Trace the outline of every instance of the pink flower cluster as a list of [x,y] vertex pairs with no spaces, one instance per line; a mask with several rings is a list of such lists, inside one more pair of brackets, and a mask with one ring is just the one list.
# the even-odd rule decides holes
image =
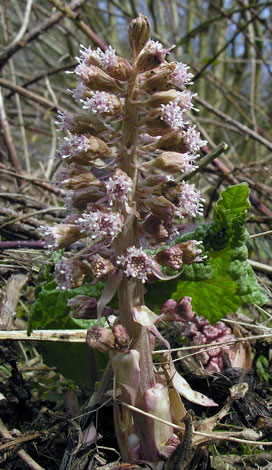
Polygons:
[[223,355],[227,355],[230,363],[234,360],[236,352],[235,346],[227,344],[218,345],[218,343],[223,343],[235,339],[230,328],[222,321],[218,321],[213,325],[210,324],[209,320],[202,316],[198,316],[193,312],[190,297],[184,297],[178,302],[172,299],[170,299],[163,304],[158,319],[160,321],[172,321],[181,322],[182,326],[181,330],[188,346],[194,346],[209,345],[209,347],[201,350],[195,355],[195,359],[208,371],[219,372],[224,368]]
[[[117,55],[115,49],[110,46],[104,51],[81,46],[79,61],[74,71],[79,83],[72,92],[73,97],[83,106],[80,114],[59,113],[59,127],[68,133],[60,145],[58,156],[67,166],[56,175],[57,183],[65,185],[68,189],[65,203],[70,215],[60,226],[42,228],[45,243],[49,249],[64,248],[80,239],[89,238],[98,258],[101,254],[101,247],[108,246],[121,235],[127,216],[135,216],[137,228],[146,239],[145,245],[160,243],[176,232],[176,225],[187,218],[201,215],[203,199],[194,185],[174,180],[182,173],[187,174],[195,168],[197,153],[205,143],[194,126],[190,126],[187,113],[196,109],[193,104],[194,94],[185,88],[192,83],[192,76],[187,65],[175,62],[168,63],[165,59],[171,48],[165,48],[157,41],[149,39],[139,53],[136,62],[132,64]],[[160,271],[159,263],[139,247],[130,244],[117,258],[85,260],[97,280],[121,269],[126,277],[139,279],[143,282],[153,279]],[[148,178],[139,163],[139,177],[133,180],[125,170],[122,159],[126,158],[122,152],[123,139],[119,121],[127,119],[124,109],[131,104],[127,97],[128,83],[135,70],[137,75],[138,117],[137,127],[131,131],[137,135],[137,155],[140,161],[142,155],[150,162]],[[62,290],[73,284],[66,271],[64,280],[64,265],[68,269],[68,262],[64,261],[56,270],[56,279]],[[175,269],[184,262],[184,253],[182,261],[177,259],[181,254],[173,247],[169,263]],[[203,261],[200,256],[195,255],[191,262]],[[160,169],[165,174],[160,176]],[[131,152],[134,148],[125,150]]]

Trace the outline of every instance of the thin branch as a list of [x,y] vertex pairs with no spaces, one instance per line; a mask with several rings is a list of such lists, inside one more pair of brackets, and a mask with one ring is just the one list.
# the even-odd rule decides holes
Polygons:
[[272,230],[264,232],[263,232],[252,235],[248,238],[252,239],[256,238],[258,237],[272,234]]
[[59,0],[49,0],[55,7],[73,21],[80,30],[85,33],[87,37],[88,37],[93,41],[95,45],[99,46],[103,51],[107,48],[107,45],[102,41],[100,39],[83,20],[75,13],[74,13],[69,5],[68,6]]
[[39,187],[41,187],[50,192],[52,192],[61,197],[65,197],[66,191],[60,188],[55,187],[49,180],[45,180],[36,178],[29,177],[24,175],[18,174],[8,170],[1,168],[1,163],[0,166],[0,173],[3,173],[8,174],[16,178],[31,182],[31,184],[33,184]]
[[218,156],[227,151],[229,147],[228,146],[225,142],[222,142],[221,144],[217,146],[214,150],[209,153],[204,157],[200,159],[197,159],[196,162],[198,166],[195,170],[190,173],[185,175],[178,178],[178,180],[181,180],[186,181],[190,179],[198,173],[210,163],[215,160]]
[[[33,330],[29,337],[26,330],[0,331],[0,340],[17,340],[38,341],[81,342],[86,342],[87,329],[82,329],[80,330]],[[272,333],[268,334],[257,335],[240,338],[236,338],[228,341],[218,342],[214,345],[209,344],[205,345],[198,345],[171,349],[170,352],[175,352],[189,350],[203,350],[216,348],[225,345],[234,344],[246,341],[252,341],[260,339],[272,338]],[[169,351],[164,349],[153,351],[153,354],[162,354],[169,353]]]
[[[12,138],[9,127],[8,121],[5,110],[4,106],[4,102],[1,90],[1,87],[0,90],[0,126],[1,126],[4,139],[12,166],[13,166],[19,174],[22,171],[20,163]],[[21,183],[19,179],[17,184],[21,185]]]
[[[52,111],[57,112],[57,108],[54,102],[51,101],[37,94],[11,82],[8,80],[1,78],[0,79],[0,86],[2,86],[19,94],[25,98],[40,104],[48,108],[52,108]],[[58,110],[63,110],[63,108],[59,106]]]
[[[21,103],[20,95],[16,92],[15,97],[15,98],[18,116],[18,121],[21,133],[22,139],[22,144],[24,155],[25,166],[27,173],[30,173],[30,163],[28,149],[26,134],[24,123],[24,118]],[[9,64],[11,72],[12,77],[12,81],[16,86],[16,76],[15,69],[13,61],[13,59],[10,59]]]
[[263,273],[271,274],[272,272],[272,266],[267,265],[256,261],[254,260],[248,260],[250,265],[255,269],[258,271],[265,272]]
[[61,207],[53,207],[45,209],[44,209],[26,214],[21,215],[13,219],[9,220],[5,223],[1,225],[0,226],[0,230],[7,226],[15,223],[22,220],[30,218],[31,216],[43,214],[58,211],[65,211],[65,208]]
[[[46,470],[42,467],[36,462],[34,460],[30,455],[23,450],[19,450],[18,452],[17,450],[17,455],[25,462],[30,469],[35,470]],[[8,430],[1,419],[0,417],[0,434],[4,439],[9,440],[13,440],[13,437]]]
[[0,340],[10,340],[21,341],[25,340],[30,341],[42,341],[65,342],[78,342],[82,343],[86,342],[87,330],[33,330],[29,336],[26,330],[18,331],[20,330],[4,331],[0,331]]
[[267,148],[271,151],[272,149],[272,142],[270,142],[259,134],[250,128],[239,122],[235,120],[223,112],[218,109],[214,108],[211,104],[204,100],[198,97],[195,97],[196,101],[214,114],[219,117],[226,122],[229,123],[240,130],[245,134],[248,135],[255,140],[261,143]]
[[[193,434],[196,435],[206,437],[213,441],[217,440],[222,441],[229,441],[238,443],[242,444],[259,445],[272,445],[272,442],[255,441],[253,440],[241,439],[230,436],[229,433],[225,432],[219,433],[221,432],[216,432],[206,433],[193,430]],[[123,406],[129,409],[143,415],[162,423],[170,426],[174,429],[184,432],[184,427],[176,425],[171,422],[167,421],[152,414],[144,411],[132,405],[126,403],[120,400],[116,399],[117,402]]]
[[[10,47],[0,54],[0,70],[7,62],[15,53],[24,48],[25,48],[28,43],[38,38],[42,34],[59,22],[63,16],[63,12],[56,12],[48,18],[41,23],[37,25],[22,38],[20,42],[15,45]],[[77,8],[84,4],[87,0],[74,0],[67,6],[72,10]]]
[[21,40],[27,29],[29,23],[31,11],[33,0],[27,0],[27,2],[25,10],[24,17],[21,27],[18,32],[13,41],[8,45],[7,49],[12,48],[14,48]]

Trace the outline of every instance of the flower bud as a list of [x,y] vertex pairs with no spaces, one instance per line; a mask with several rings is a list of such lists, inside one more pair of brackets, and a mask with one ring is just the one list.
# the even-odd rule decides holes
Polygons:
[[161,136],[157,144],[157,147],[162,149],[163,150],[169,150],[176,151],[182,153],[188,152],[190,149],[189,145],[186,142],[184,136],[184,132],[180,130]]
[[167,104],[171,101],[176,101],[180,98],[181,92],[178,91],[174,89],[170,89],[170,90],[159,92],[154,93],[150,98],[143,102],[144,106],[148,106],[153,108],[157,108],[158,107],[162,104]]
[[131,74],[132,68],[128,61],[116,55],[115,49],[110,45],[104,52],[99,48],[93,51],[90,47],[87,49],[83,46],[81,46],[81,58],[79,59],[81,64],[92,65],[98,67],[103,71],[116,80],[125,81],[128,79],[130,74]]
[[157,197],[153,197],[153,198],[146,201],[146,205],[150,210],[154,216],[167,222],[171,222],[173,220],[175,213],[175,206],[163,196],[159,196]]
[[195,240],[187,240],[189,241],[178,244],[179,249],[181,249],[183,253],[183,260],[184,264],[190,264],[198,262],[200,262],[205,258],[200,256],[198,256],[202,253],[202,249],[197,249],[197,246],[202,243]]
[[203,316],[199,316],[197,315],[195,319],[195,323],[198,329],[202,331],[203,331],[203,329],[206,325],[210,325],[209,320],[207,319]]
[[157,41],[149,40],[139,56],[136,64],[136,68],[139,73],[142,73],[153,69],[157,67],[164,61],[167,54],[169,54],[172,48],[164,49],[162,45]]
[[151,31],[151,27],[149,22],[146,16],[140,14],[138,17],[130,22],[129,31],[129,37],[130,45],[133,57],[137,57],[142,50],[150,39]]
[[178,302],[177,303],[175,309],[175,313],[180,319],[180,321],[190,321],[195,317],[195,313],[193,312],[191,303],[192,299],[191,297],[185,296]]
[[173,63],[163,62],[161,65],[150,72],[146,72],[145,74],[141,76],[141,80],[140,85],[141,89],[151,94],[156,92],[160,92],[170,90],[174,87],[169,80],[169,76],[175,69],[175,64]]
[[84,295],[78,295],[73,298],[67,301],[67,305],[71,308],[71,312],[70,313],[73,317],[81,319],[93,319],[97,318],[97,299]]
[[61,130],[67,130],[74,134],[85,134],[85,133],[96,136],[96,135],[101,133],[106,130],[104,123],[93,117],[91,115],[79,114],[72,115],[66,112],[62,113],[58,111],[60,121],[57,122]]
[[87,334],[87,338],[86,341],[89,347],[93,349],[96,349],[101,352],[107,352],[115,348],[115,337],[110,328],[103,327],[97,326],[93,326],[92,328],[88,330]]
[[45,246],[49,249],[58,249],[65,248],[75,242],[84,237],[85,233],[81,232],[78,226],[71,224],[59,224],[51,227],[47,226],[41,226],[40,229],[43,239]]
[[[70,314],[74,317],[81,319],[97,319],[97,299],[84,295],[78,295],[73,298],[68,300],[67,303],[71,310]],[[114,311],[111,307],[106,306],[103,311],[102,315],[107,316],[112,315]]]
[[91,273],[90,269],[87,264],[78,260],[70,260],[62,258],[55,264],[55,278],[57,283],[60,290],[68,290],[76,288],[82,285],[91,277]]
[[162,119],[160,109],[156,109],[149,112],[144,122],[144,124],[146,128],[148,133],[152,136],[161,136],[169,133],[172,129],[169,123]]
[[89,187],[87,187],[75,190],[69,190],[66,195],[65,200],[65,205],[69,211],[78,211],[85,210],[88,204],[96,202],[103,197],[103,193],[93,186],[89,185]]
[[146,218],[141,227],[144,232],[151,237],[156,239],[158,241],[163,241],[167,239],[169,233],[165,225],[165,222],[157,217],[151,214]]
[[[175,311],[175,309],[177,302],[173,299],[168,299],[162,306],[160,312],[160,318],[161,316],[165,317],[166,316],[172,319],[172,317]],[[165,318],[162,319],[165,320]]]
[[115,79],[113,78],[98,67],[94,66],[88,66],[85,64],[81,64],[76,67],[75,72],[78,76],[79,75],[84,84],[89,90],[98,91],[117,92],[121,90]]
[[[186,335],[194,334],[196,330],[197,331],[194,324],[190,322],[195,316],[195,314],[192,309],[191,302],[192,299],[189,297],[184,297],[178,302],[172,299],[170,299],[164,303],[160,311],[159,321],[169,321],[184,322],[188,322],[185,328],[187,328],[187,332]],[[193,328],[193,333],[189,332],[188,327],[189,324],[191,324]],[[183,334],[185,335],[184,330],[183,329]]]
[[130,65],[128,61],[119,56],[115,56],[115,60],[114,61],[108,60],[108,64],[105,68],[106,72],[113,78],[120,81],[127,81],[133,70],[131,65]]
[[158,263],[166,267],[170,267],[172,269],[176,270],[180,270],[183,264],[183,253],[181,249],[180,249],[178,245],[176,245],[160,251],[156,254],[156,259]]
[[127,332],[125,327],[123,325],[119,324],[118,324],[114,326],[112,331],[116,339],[116,342],[120,349],[124,349],[127,350],[129,345],[130,339]]
[[169,175],[159,174],[152,174],[148,176],[140,183],[139,187],[142,193],[150,193],[154,194],[154,192],[161,187],[164,183],[168,183],[169,181],[173,181],[174,179],[173,177]]
[[191,171],[194,167],[192,163],[194,157],[191,155],[186,153],[184,154],[169,151],[161,154],[151,161],[144,165],[147,166],[153,166],[161,170],[169,173],[186,172]]
[[112,149],[108,147],[106,143],[102,140],[98,138],[91,135],[80,135],[82,136],[73,135],[69,138],[65,137],[60,147],[59,157],[65,160],[69,163],[75,162],[82,165],[89,165],[94,160],[98,158],[105,157],[114,157],[115,154],[113,153]]
[[174,204],[178,205],[179,201],[179,195],[182,189],[182,183],[178,183],[174,181],[167,181],[162,187],[161,192],[162,194],[166,199]]
[[58,173],[55,174],[55,178],[56,184],[63,184],[69,189],[76,190],[88,187],[90,186],[103,187],[103,185],[89,170],[82,166],[76,163],[73,163],[66,168],[61,169]]
[[223,362],[222,358],[217,356],[218,357],[215,357],[211,358],[206,368],[206,370],[210,371],[214,373],[219,373],[222,371],[223,367]]
[[122,102],[118,97],[113,94],[107,93],[104,91],[95,91],[97,92],[92,92],[91,96],[85,100],[81,100],[83,104],[83,109],[90,111],[95,114],[97,114],[106,117],[112,117],[120,114],[122,107]]
[[91,262],[91,268],[93,275],[96,279],[98,281],[105,279],[105,278],[113,272],[115,268],[114,267],[110,260],[104,258],[98,254],[94,254],[96,255],[91,256],[90,260]]

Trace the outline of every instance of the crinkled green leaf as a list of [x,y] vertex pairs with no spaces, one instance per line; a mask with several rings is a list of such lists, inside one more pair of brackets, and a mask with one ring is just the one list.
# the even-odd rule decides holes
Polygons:
[[[202,224],[193,232],[187,233],[175,240],[172,245],[192,239],[203,242],[201,247],[207,258],[204,262],[184,267],[181,275],[178,280],[170,284],[166,283],[163,293],[164,300],[171,297],[177,300],[184,296],[191,296],[193,307],[197,314],[206,316],[213,323],[229,313],[235,312],[242,303],[253,303],[262,306],[266,300],[265,294],[258,284],[253,271],[247,260],[248,252],[246,245],[248,238],[248,233],[245,226],[250,206],[249,199],[249,191],[246,182],[238,185],[228,187],[221,195],[215,206],[213,220],[207,224]],[[158,294],[162,286],[157,284],[148,289],[147,299],[153,307],[159,303]],[[169,287],[167,297],[167,287]],[[157,290],[157,300],[155,296]]]
[[103,283],[96,283],[95,285],[85,284],[83,286],[67,291],[58,290],[55,281],[50,281],[43,285],[42,289],[38,295],[37,299],[32,306],[30,313],[28,324],[28,334],[30,334],[33,329],[56,328],[64,329],[69,328],[88,328],[93,324],[92,320],[81,320],[73,319],[69,314],[69,308],[66,301],[78,295],[87,295],[92,297],[99,298],[103,289]]
[[[98,322],[95,320],[85,320],[73,318],[69,314],[70,309],[67,304],[67,300],[77,295],[87,295],[98,298],[101,294],[104,284],[98,283],[94,285],[86,284],[78,288],[67,291],[57,290],[57,285],[54,280],[44,281],[44,273],[41,279],[42,287],[31,309],[28,325],[28,335],[34,329],[41,329],[45,328],[50,329],[78,329],[80,328],[87,329]],[[72,379],[81,386],[87,386],[93,388],[95,382],[105,368],[108,359],[107,355],[88,349],[85,344],[71,343],[45,342],[39,342],[37,346],[39,352],[42,353],[44,362],[49,366],[54,366],[61,374]],[[51,279],[55,277],[48,270],[47,279]]]

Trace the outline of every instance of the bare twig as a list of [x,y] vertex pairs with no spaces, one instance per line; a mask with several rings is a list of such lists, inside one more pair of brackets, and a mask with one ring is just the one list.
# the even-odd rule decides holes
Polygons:
[[266,265],[262,263],[258,262],[254,260],[249,260],[249,264],[255,269],[258,271],[265,272],[263,273],[271,274],[272,272],[272,266]]
[[[28,453],[23,450],[17,450],[17,455],[27,464],[30,469],[35,470],[46,470],[42,467],[36,462],[34,460]],[[13,440],[13,437],[8,430],[1,419],[0,417],[0,434],[4,439],[9,440]]]
[[[33,92],[28,90],[5,79],[0,78],[0,86],[2,86],[19,94],[25,98],[36,103],[38,103],[48,108],[52,108],[52,112],[53,111],[57,112],[57,108],[55,104],[55,103]],[[59,107],[60,110],[63,110],[63,107]]]
[[[272,442],[256,441],[257,440],[242,439],[234,437],[234,433],[224,432],[221,433],[217,431],[208,433],[204,432],[194,431],[193,432],[194,436],[201,436],[209,439],[209,442],[224,441],[229,441],[238,443],[242,444],[259,445],[272,445]],[[145,416],[147,416],[157,421],[170,426],[174,429],[184,432],[184,428],[171,422],[162,419],[156,416],[142,410],[132,405],[131,405],[119,400],[115,400],[123,406]]]
[[176,179],[186,181],[190,179],[194,176],[204,168],[210,163],[213,161],[220,155],[228,150],[228,145],[224,142],[221,143],[221,144],[217,146],[214,150],[209,153],[204,157],[200,159],[197,159],[196,162],[198,166],[195,170],[190,173],[185,175],[178,178]]
[[[85,342],[86,340],[87,330],[83,329],[79,330],[33,330],[30,336],[28,336],[26,330],[7,332],[0,332],[0,340],[15,340],[40,341],[81,342]],[[268,334],[257,335],[240,338],[236,338],[231,340],[215,343],[217,344],[200,345],[176,348],[171,349],[171,352],[175,352],[189,350],[200,350],[213,349],[225,345],[240,343],[240,342],[253,341],[260,339],[272,339],[272,333],[266,333]],[[154,354],[162,354],[169,353],[169,351],[164,349],[165,350],[158,350],[154,351]]]
[[69,5],[68,6],[63,2],[59,0],[49,0],[56,8],[64,14],[76,24],[78,28],[82,31],[93,41],[95,45],[99,46],[102,50],[106,50],[107,46],[91,29],[84,21],[79,18],[77,14],[74,13]]
[[7,226],[15,223],[22,220],[27,219],[35,215],[39,215],[47,213],[49,213],[57,211],[57,212],[61,211],[65,211],[65,208],[61,207],[51,207],[44,209],[21,215],[4,223],[5,224],[0,225],[0,230]]
[[261,136],[261,135],[250,128],[232,118],[228,115],[216,108],[206,101],[198,97],[196,97],[196,101],[214,114],[219,117],[226,122],[229,123],[243,132],[243,134],[247,135],[254,139],[262,144],[271,151],[272,149],[272,142],[269,141]]
[[[0,124],[2,131],[2,132],[7,149],[10,159],[12,165],[19,174],[21,171],[21,166],[19,160],[12,138],[4,106],[3,95],[2,97],[1,87],[0,90]],[[18,182],[19,186],[21,184],[19,180]]]
[[22,331],[14,330],[9,332],[5,331],[0,331],[0,340],[13,340],[17,341],[20,340],[35,341],[72,342],[86,342],[87,330],[32,330],[31,335],[27,335],[27,331]]
[[[59,22],[63,16],[63,12],[57,12],[52,14],[49,18],[45,20],[41,23],[33,27],[20,41],[20,42],[7,48],[0,56],[0,70],[4,66],[11,57],[18,51],[26,47],[27,44],[35,39],[37,39],[39,36]],[[67,6],[72,10],[77,8],[86,2],[86,0],[74,0]]]
[[27,280],[28,276],[24,274],[16,274],[11,276],[8,280],[4,290],[2,301],[0,308],[0,330],[8,330],[11,328],[12,322],[14,318],[15,309],[17,305],[20,296],[20,292]]
[[59,196],[64,197],[66,193],[66,191],[62,189],[57,187],[56,188],[54,184],[51,184],[49,180],[45,180],[37,178],[30,177],[25,175],[18,174],[6,169],[2,168],[0,163],[0,173],[4,173],[23,180],[28,181],[35,185],[55,194]]
[[27,0],[24,17],[23,21],[19,30],[13,41],[8,45],[7,49],[12,48],[14,48],[21,40],[27,29],[29,22],[31,11],[33,0]]

